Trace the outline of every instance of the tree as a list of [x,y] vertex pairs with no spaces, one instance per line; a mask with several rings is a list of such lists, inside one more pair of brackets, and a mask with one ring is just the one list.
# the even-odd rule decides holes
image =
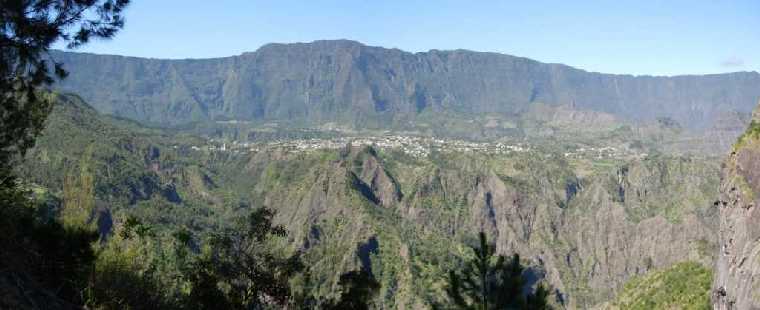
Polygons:
[[329,310],[347,310],[351,309],[366,310],[370,308],[370,303],[377,294],[380,288],[380,284],[375,280],[368,268],[363,267],[358,270],[348,272],[341,275],[339,282],[342,291],[339,299],[326,304],[321,308]]
[[272,225],[273,212],[266,208],[260,208],[253,211],[243,222],[232,228],[216,233],[210,240],[203,254],[191,266],[189,278],[191,283],[190,302],[204,309],[245,309],[258,308],[268,305],[286,305],[291,297],[289,281],[294,275],[303,269],[299,253],[289,256],[280,255],[273,251],[269,243],[273,237],[286,237],[286,230],[281,226]]
[[89,278],[86,297],[86,308],[103,309],[177,309],[181,303],[177,302],[181,298],[173,298],[174,288],[172,281],[177,273],[168,271],[164,262],[158,257],[166,257],[188,247],[181,241],[170,244],[163,243],[161,238],[150,224],[144,223],[135,216],[127,216],[122,225],[118,228],[117,233],[97,248],[97,258]]
[[526,294],[522,291],[526,283],[523,274],[524,268],[521,264],[519,255],[515,254],[509,259],[495,253],[495,247],[487,242],[486,236],[482,231],[479,235],[479,247],[472,247],[474,257],[465,262],[461,271],[451,270],[449,274],[446,292],[450,302],[448,306],[437,305],[436,308],[474,309],[550,309],[547,302],[548,292],[541,284],[533,294]]
[[53,75],[63,79],[67,74],[61,63],[55,62],[49,53],[50,48],[56,41],[63,41],[70,49],[84,45],[94,38],[111,38],[124,26],[122,14],[130,0],[0,0],[0,161],[5,167],[14,156],[21,155],[31,146],[43,127],[44,121],[52,107],[52,98],[40,90],[54,82]]
[[[86,269],[95,259],[90,244],[98,235],[84,227],[65,227],[53,219],[42,217],[34,210],[35,203],[30,200],[30,195],[13,174],[14,165],[33,144],[35,139],[43,128],[44,122],[51,109],[56,96],[44,89],[55,81],[53,77],[64,78],[66,73],[61,64],[52,60],[49,50],[56,41],[63,41],[70,48],[78,47],[95,38],[111,38],[124,25],[122,13],[129,0],[0,0],[0,277],[16,278],[19,286],[38,287],[55,292],[56,296],[81,305],[81,290]],[[15,306],[0,304],[0,308]]]
[[527,309],[543,310],[547,310],[552,308],[551,307],[548,302],[549,294],[550,296],[550,291],[546,287],[541,284],[539,285],[534,293],[527,296]]

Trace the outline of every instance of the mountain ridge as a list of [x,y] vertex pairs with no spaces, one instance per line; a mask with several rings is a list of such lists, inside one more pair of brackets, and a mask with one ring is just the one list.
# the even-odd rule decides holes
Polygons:
[[71,72],[69,78],[58,83],[57,89],[78,93],[100,111],[149,123],[176,125],[197,121],[228,119],[287,122],[307,126],[335,122],[357,128],[376,128],[383,129],[414,126],[418,116],[427,113],[438,115],[444,112],[464,117],[492,113],[507,118],[517,117],[535,103],[570,106],[578,109],[609,113],[630,121],[643,122],[669,117],[688,128],[703,129],[715,125],[717,114],[728,111],[750,112],[760,96],[760,74],[753,72],[665,77],[621,75],[594,73],[560,64],[548,64],[525,58],[503,54],[460,50],[411,53],[400,50],[367,46],[354,41],[338,40],[288,44],[267,44],[256,51],[223,58],[170,60],[55,52],[52,58],[62,62]]
[[360,45],[371,48],[377,48],[402,52],[416,55],[423,54],[449,52],[460,52],[475,53],[506,56],[535,62],[546,65],[556,65],[589,73],[609,75],[625,77],[645,77],[664,78],[710,76],[733,74],[760,74],[758,70],[749,70],[731,71],[716,73],[692,74],[694,73],[668,75],[650,74],[642,74],[616,73],[590,70],[560,62],[551,62],[543,61],[524,56],[520,56],[508,53],[493,51],[482,51],[464,48],[448,49],[440,49],[434,48],[423,51],[419,51],[415,52],[395,47],[385,47],[378,45],[365,44],[358,40],[346,39],[319,39],[319,40],[292,42],[273,42],[264,44],[251,51],[245,51],[238,54],[223,56],[170,58],[162,57],[138,56],[106,53],[84,52],[80,52],[75,50],[53,49],[52,53],[70,53],[86,55],[129,58],[152,60],[171,61],[176,61],[209,60],[231,58],[252,54],[263,48],[270,46],[305,45],[313,44],[321,42],[329,42],[342,41]]

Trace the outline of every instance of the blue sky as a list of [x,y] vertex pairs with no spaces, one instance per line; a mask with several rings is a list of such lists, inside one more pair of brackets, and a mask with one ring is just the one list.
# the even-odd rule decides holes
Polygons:
[[93,43],[79,50],[88,52],[160,58],[203,58],[235,55],[254,50],[266,43],[307,42],[322,39],[353,39],[369,45],[389,47],[415,52],[437,49],[464,49],[505,53],[534,59],[545,62],[562,63],[587,70],[610,73],[668,75],[760,70],[760,0],[731,1],[682,0],[654,1],[486,1],[408,0],[404,1],[332,0],[294,1],[282,0],[262,1],[240,0],[134,0],[127,13],[127,27],[113,40]]

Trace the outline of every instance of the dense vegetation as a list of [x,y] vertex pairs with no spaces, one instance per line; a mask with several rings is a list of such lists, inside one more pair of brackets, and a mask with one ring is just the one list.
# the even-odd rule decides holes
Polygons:
[[[233,172],[237,161],[217,154],[188,152],[187,146],[200,140],[137,127],[132,123],[101,116],[74,95],[56,95],[57,103],[38,146],[29,152],[26,163],[15,170],[28,181],[23,186],[32,188],[37,201],[29,202],[27,192],[19,191],[16,202],[9,202],[3,218],[11,222],[3,248],[46,254],[37,260],[27,260],[27,255],[16,251],[4,252],[3,262],[17,270],[33,270],[19,276],[28,277],[21,291],[33,291],[41,278],[46,280],[38,290],[45,298],[10,294],[20,299],[6,299],[4,306],[20,308],[41,304],[54,308],[82,305],[97,309],[129,308],[134,309],[235,308],[247,308],[253,305],[272,307],[287,305],[329,309],[360,309],[383,303],[376,296],[388,293],[388,281],[395,281],[394,276],[382,269],[398,266],[386,256],[383,268],[373,263],[382,249],[372,249],[371,241],[354,245],[359,253],[367,246],[368,256],[357,254],[361,266],[338,277],[329,275],[336,267],[319,262],[319,248],[331,252],[326,258],[334,258],[352,251],[316,245],[308,253],[289,247],[293,239],[283,226],[273,224],[274,213],[265,208],[249,206],[245,197],[231,195],[230,189],[214,189],[230,182],[240,182]],[[313,162],[306,161],[299,165],[276,163],[263,171],[263,180],[253,181],[266,190],[275,190],[296,184]],[[374,159],[377,154],[370,149],[356,154],[348,153],[311,159],[325,163],[345,155],[361,169],[364,161]],[[32,234],[31,244],[12,244],[19,234]],[[325,286],[331,279],[337,279],[332,288]],[[324,226],[319,233],[330,234],[330,229]],[[441,273],[436,281],[444,281],[445,270]],[[380,234],[377,240],[388,240]],[[366,204],[361,197],[356,203]]]
[[515,254],[509,259],[495,254],[495,247],[489,244],[484,233],[479,233],[479,246],[472,248],[474,257],[466,262],[462,271],[453,270],[449,272],[448,284],[446,290],[451,306],[436,306],[436,308],[479,309],[531,309],[538,310],[549,309],[547,298],[550,292],[540,284],[534,293],[524,294],[525,285],[524,268],[521,264],[519,255]]
[[[79,46],[94,38],[110,38],[123,26],[122,11],[130,1],[125,0],[23,1],[3,1],[0,11],[0,235],[0,286],[3,292],[0,304],[1,308],[69,308],[71,303],[82,304],[84,287],[92,264],[97,257],[90,245],[99,237],[87,219],[92,200],[85,197],[91,188],[81,187],[81,195],[69,195],[64,209],[56,210],[66,218],[56,219],[48,204],[33,202],[29,186],[15,175],[13,170],[18,166],[26,152],[34,143],[57,97],[42,88],[54,83],[53,75],[62,79],[67,73],[60,63],[49,63],[48,50],[53,43],[60,40],[70,47]],[[83,166],[83,173],[89,171]]]
[[277,308],[287,306],[301,308],[330,308],[349,303],[357,308],[365,307],[378,287],[371,275],[363,270],[345,273],[339,286],[343,293],[338,298],[323,300],[291,291],[291,281],[296,277],[302,278],[308,276],[299,254],[287,255],[278,249],[274,239],[287,237],[287,233],[282,226],[272,226],[273,213],[264,207],[255,210],[228,229],[211,233],[198,245],[189,232],[180,230],[168,235],[161,236],[152,227],[130,217],[119,230],[117,235],[99,249],[98,258],[87,288],[89,304],[94,308],[115,309],[224,309]]
[[684,262],[663,270],[655,271],[633,279],[628,282],[611,306],[621,309],[695,309],[712,309],[710,298],[712,279],[712,271],[699,263],[689,262]]
[[[562,282],[552,282],[551,303],[569,306],[603,302],[616,291],[608,282],[626,280],[612,277],[584,277],[594,264],[577,263],[597,247],[617,247],[621,244],[582,245],[573,236],[597,226],[595,217],[607,210],[621,210],[621,214],[609,215],[615,226],[629,227],[614,237],[633,241],[635,230],[647,236],[669,235],[653,231],[689,226],[695,235],[672,235],[687,241],[678,251],[709,259],[711,243],[708,232],[692,220],[707,210],[715,187],[714,165],[707,161],[660,156],[634,162],[567,160],[561,156],[539,157],[534,153],[506,155],[436,153],[427,158],[415,158],[396,151],[365,148],[289,153],[274,149],[239,154],[190,149],[194,145],[203,145],[203,139],[137,126],[133,123],[100,115],[75,96],[61,96],[45,132],[18,171],[56,211],[64,201],[86,201],[105,225],[99,233],[108,240],[97,253],[96,269],[115,275],[137,270],[134,286],[152,293],[146,296],[122,296],[113,300],[150,300],[154,304],[183,304],[192,284],[182,267],[198,261],[218,233],[230,230],[253,211],[265,205],[275,212],[272,221],[288,230],[288,237],[274,236],[267,244],[283,259],[298,253],[305,268],[290,279],[291,299],[301,304],[326,306],[340,299],[352,279],[364,284],[371,278],[378,283],[371,299],[376,307],[423,306],[445,301],[448,271],[461,268],[473,255],[466,245],[472,243],[473,232],[483,230],[494,237],[497,247],[516,245],[515,251],[525,257],[525,272],[541,279],[547,272],[557,272]],[[632,257],[616,256],[642,268],[662,268],[679,259],[679,255],[659,248],[660,257],[642,257],[631,247]],[[126,228],[143,234],[126,239],[121,232]],[[100,303],[116,290],[107,294],[93,290]],[[692,202],[677,200],[681,195],[692,197]],[[676,182],[681,179],[694,180],[688,183]],[[584,291],[593,285],[595,293]],[[487,213],[490,204],[495,214]],[[361,269],[372,277],[362,276]]]

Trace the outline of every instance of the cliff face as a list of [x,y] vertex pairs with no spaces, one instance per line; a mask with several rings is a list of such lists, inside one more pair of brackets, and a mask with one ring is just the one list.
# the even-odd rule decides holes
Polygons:
[[720,249],[715,269],[715,281],[713,285],[713,302],[716,309],[760,309],[760,212],[758,208],[760,189],[760,122],[760,116],[756,110],[749,128],[734,146],[733,150],[724,165],[721,180],[719,205],[720,211]]
[[547,64],[508,55],[457,50],[409,53],[398,50],[366,46],[356,42],[340,40],[293,44],[269,44],[254,52],[227,58],[193,60],[165,60],[57,52],[52,56],[64,63],[72,74],[57,87],[82,95],[100,111],[141,121],[175,124],[215,119],[272,120],[312,123],[336,122],[357,127],[386,127],[391,124],[408,123],[425,111],[454,113],[463,115],[489,113],[510,115],[524,111],[534,102],[570,106],[580,109],[607,113],[629,120],[653,120],[659,117],[670,117],[688,128],[709,128],[721,112],[734,111],[749,113],[760,94],[760,76],[756,73],[738,73],[698,76],[657,77],[601,74],[588,72],[557,64]]

